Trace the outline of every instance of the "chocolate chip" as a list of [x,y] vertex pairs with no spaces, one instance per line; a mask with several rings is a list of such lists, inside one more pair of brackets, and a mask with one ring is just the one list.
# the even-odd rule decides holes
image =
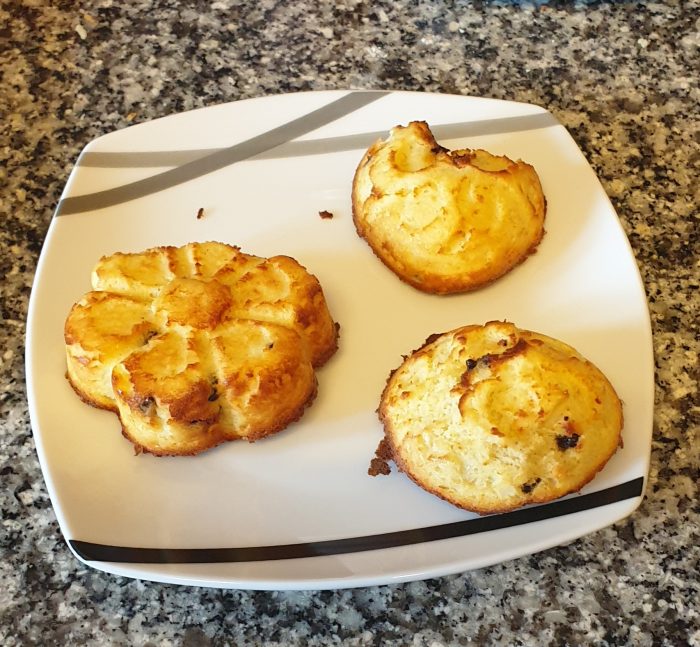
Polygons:
[[570,435],[558,435],[556,438],[557,445],[560,450],[564,451],[568,449],[576,447],[580,436],[574,433]]
[[521,489],[523,493],[529,493],[541,482],[541,478],[537,477],[532,481],[521,484]]

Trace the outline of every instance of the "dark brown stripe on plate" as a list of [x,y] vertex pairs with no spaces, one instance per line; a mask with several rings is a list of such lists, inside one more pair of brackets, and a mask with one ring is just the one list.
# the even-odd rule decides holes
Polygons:
[[85,195],[68,197],[59,202],[55,215],[68,215],[112,206],[157,192],[202,176],[275,147],[340,118],[386,95],[386,92],[352,92],[312,112],[236,145],[217,151],[172,169],[138,181],[110,189]]
[[248,562],[293,559],[352,553],[410,545],[469,535],[517,526],[566,515],[607,505],[632,498],[641,496],[643,489],[643,476],[621,484],[602,490],[553,502],[545,505],[524,508],[513,512],[476,518],[458,522],[409,530],[343,539],[315,542],[254,547],[178,549],[124,547],[99,544],[72,539],[68,540],[74,551],[85,561],[167,564],[172,563],[205,563]]
[[[78,161],[78,166],[108,168],[139,168],[175,166],[194,161],[226,149],[195,149],[188,150],[125,152],[85,152]],[[538,114],[438,125],[431,128],[436,138],[445,140],[466,137],[514,132],[521,132],[559,125],[558,121],[549,113]],[[376,131],[352,135],[301,141],[290,141],[250,157],[250,159],[275,159],[364,149],[378,139],[386,136],[386,131]]]

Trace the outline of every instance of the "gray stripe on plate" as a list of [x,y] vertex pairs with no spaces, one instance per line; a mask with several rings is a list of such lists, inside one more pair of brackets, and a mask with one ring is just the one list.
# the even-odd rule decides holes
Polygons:
[[[78,165],[88,167],[115,168],[136,168],[176,166],[197,160],[209,155],[227,149],[195,149],[189,150],[127,152],[85,152],[79,160]],[[558,125],[558,122],[549,112],[539,114],[438,125],[431,128],[437,139],[447,139],[533,130]],[[322,154],[366,148],[379,138],[387,136],[385,130],[345,136],[302,141],[290,141],[252,156],[251,159],[270,159]]]
[[160,191],[207,174],[275,147],[340,118],[386,95],[388,92],[352,92],[314,111],[255,137],[230,147],[216,151],[177,167],[142,180],[91,194],[69,197],[60,201],[55,213],[56,216],[72,214],[93,210],[115,205]]

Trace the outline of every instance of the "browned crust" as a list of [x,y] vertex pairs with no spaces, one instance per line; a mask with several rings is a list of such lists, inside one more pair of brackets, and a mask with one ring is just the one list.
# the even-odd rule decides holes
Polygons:
[[[622,404],[614,388],[605,375],[592,363],[578,354],[584,362],[597,370],[603,377],[617,397],[617,405],[620,418],[620,428],[618,432],[618,443],[600,464],[598,468],[588,473],[578,482],[565,491],[552,496],[538,496],[534,494],[528,497],[522,502],[510,506],[496,507],[482,507],[461,502],[447,495],[416,477],[402,459],[399,451],[393,441],[394,429],[386,413],[387,396],[394,383],[396,373],[419,352],[424,352],[434,343],[444,336],[459,332],[471,330],[482,327],[478,325],[469,325],[436,335],[430,335],[424,344],[411,354],[405,356],[401,364],[390,372],[380,400],[380,405],[377,410],[378,416],[383,426],[384,435],[377,450],[376,458],[380,457],[379,452],[381,447],[383,462],[393,461],[399,471],[403,472],[407,477],[422,489],[459,508],[482,515],[506,513],[528,505],[546,503],[579,491],[594,479],[622,444],[622,437],[621,433],[624,423]],[[521,333],[530,334],[532,331],[520,330]]]
[[308,396],[303,402],[286,416],[280,419],[261,432],[245,437],[249,442],[253,442],[269,436],[273,434],[278,433],[301,418],[306,408],[310,406],[317,396],[318,390],[318,381],[314,375],[313,387],[310,391]]
[[[212,439],[210,443],[204,443],[189,451],[176,452],[172,451],[154,451],[142,445],[129,434],[119,415],[122,435],[134,445],[136,454],[145,453],[160,457],[173,456],[193,456],[227,442],[238,440],[246,440],[251,443],[282,431],[302,417],[307,407],[311,405],[317,396],[318,388],[318,380],[314,379],[313,387],[306,399],[286,416],[280,418],[264,430],[255,434],[245,437],[236,437],[232,438],[221,434],[211,434]],[[216,423],[210,425],[203,435],[208,434],[209,430],[216,427]]]
[[147,454],[159,457],[194,456],[202,452],[213,448],[219,445],[236,440],[240,440],[237,438],[230,438],[219,435],[214,437],[211,443],[199,445],[197,448],[187,452],[161,452],[152,450],[136,441],[128,432],[118,413],[122,436],[134,445],[134,455]]
[[335,331],[332,343],[329,344],[325,352],[315,359],[312,365],[315,369],[320,368],[334,355],[338,348],[340,335],[341,326],[338,322],[334,322]]
[[[434,277],[426,276],[424,281],[419,282],[400,270],[396,265],[389,262],[367,234],[360,221],[360,216],[362,205],[358,203],[356,190],[359,174],[362,169],[370,160],[374,151],[383,141],[379,140],[366,151],[357,167],[353,176],[351,195],[352,215],[355,228],[359,236],[366,241],[375,256],[402,281],[416,289],[429,294],[443,295],[465,293],[487,287],[518,266],[535,253],[546,232],[544,225],[540,228],[539,235],[534,239],[529,247],[510,265],[504,266],[501,272],[496,275],[491,275],[488,279],[467,281],[459,277]],[[420,121],[433,143],[434,147],[447,154],[457,166],[464,166],[466,155],[451,156],[450,151],[439,145],[424,121]],[[547,200],[544,196],[543,224],[546,219],[547,209]],[[483,171],[496,175],[504,171]]]
[[103,405],[92,399],[73,382],[67,370],[65,373],[65,377],[71,387],[78,397],[86,404],[95,408],[116,413],[118,413],[118,410],[116,406],[111,406]]

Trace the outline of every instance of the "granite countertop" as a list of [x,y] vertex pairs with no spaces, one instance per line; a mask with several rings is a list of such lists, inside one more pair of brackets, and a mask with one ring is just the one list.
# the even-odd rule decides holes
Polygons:
[[[0,271],[1,275],[0,381],[0,643],[7,646],[37,644],[221,645],[258,644],[438,645],[459,644],[556,645],[700,645],[699,559],[698,316],[700,310],[698,240],[698,0],[671,2],[377,2],[355,0],[321,3],[137,0],[126,3],[103,0],[82,3],[0,0],[1,137],[0,142]],[[650,302],[656,358],[656,406],[651,468],[645,501],[630,518],[563,547],[464,574],[408,584],[323,592],[254,592],[191,588],[131,580],[94,571],[75,560],[62,539],[38,464],[27,411],[23,348],[27,305],[38,256],[58,198],[80,149],[94,137],[135,123],[197,107],[274,93],[341,88],[402,89],[494,97],[544,105],[567,127],[598,174],[621,219],[637,259]]]

